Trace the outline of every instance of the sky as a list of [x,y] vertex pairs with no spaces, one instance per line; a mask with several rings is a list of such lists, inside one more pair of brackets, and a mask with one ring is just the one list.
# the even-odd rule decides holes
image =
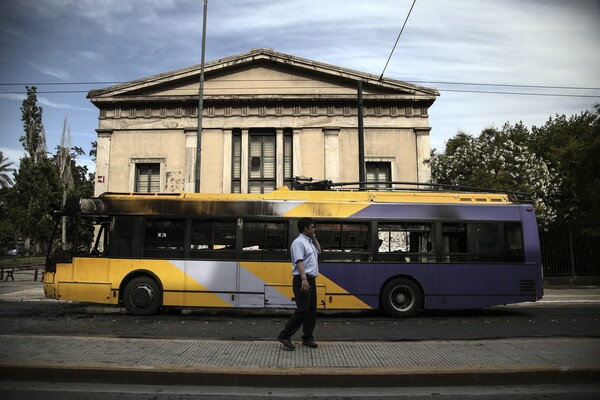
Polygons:
[[[483,129],[521,121],[528,127],[542,125],[552,116],[578,114],[600,102],[600,0],[417,0],[385,71],[384,77],[436,88],[441,94],[430,109],[431,147],[443,152],[446,141],[461,131],[477,136]],[[203,0],[0,0],[0,151],[17,166],[24,152],[19,139],[23,134],[20,108],[28,85],[37,87],[49,151],[54,152],[60,140],[66,118],[71,135],[71,145],[80,147],[87,153],[77,160],[93,173],[95,166],[87,154],[96,138],[98,111],[86,97],[87,91],[199,64],[201,59]],[[208,0],[206,44],[206,61],[243,53],[255,48],[270,48],[276,51],[377,75],[381,75],[414,0]]]

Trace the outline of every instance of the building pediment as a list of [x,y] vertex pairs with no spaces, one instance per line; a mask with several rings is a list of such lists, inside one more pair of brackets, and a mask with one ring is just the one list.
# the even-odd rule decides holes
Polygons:
[[[281,53],[268,49],[257,49],[249,52],[205,63],[204,101],[283,100],[319,99],[328,100],[356,99],[357,82],[363,82],[363,94],[372,101],[380,100],[393,101],[404,100],[433,102],[439,94],[437,90],[390,79],[381,79],[377,76]],[[94,104],[124,102],[181,101],[198,98],[200,75],[200,64],[185,68],[89,92],[88,96]]]

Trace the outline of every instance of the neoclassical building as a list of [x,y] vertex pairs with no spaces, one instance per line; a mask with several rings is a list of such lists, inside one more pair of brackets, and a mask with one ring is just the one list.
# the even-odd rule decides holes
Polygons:
[[197,152],[200,69],[198,65],[88,92],[88,97],[99,110],[95,193],[112,192],[195,192],[196,156],[200,158],[200,191],[220,193],[266,193],[281,185],[289,185],[294,175],[341,182],[359,181],[359,150],[357,86],[362,81],[365,167],[367,181],[396,181],[429,182],[430,170],[427,161],[430,151],[428,110],[439,94],[437,90],[377,76],[265,49],[256,49],[249,52],[205,63],[201,150]]

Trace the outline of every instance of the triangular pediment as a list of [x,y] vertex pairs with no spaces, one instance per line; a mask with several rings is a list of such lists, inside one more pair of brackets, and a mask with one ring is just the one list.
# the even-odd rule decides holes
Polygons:
[[[276,52],[269,49],[258,49],[246,53],[206,63],[204,70],[204,95],[205,99],[276,98],[350,98],[356,96],[358,81],[363,82],[363,92],[365,96],[393,99],[405,98],[434,100],[439,93],[435,89],[423,87],[391,79],[381,79],[377,76]],[[119,99],[138,99],[153,100],[198,97],[200,77],[200,64],[190,67],[113,86],[103,89],[90,91],[88,96],[94,103]]]

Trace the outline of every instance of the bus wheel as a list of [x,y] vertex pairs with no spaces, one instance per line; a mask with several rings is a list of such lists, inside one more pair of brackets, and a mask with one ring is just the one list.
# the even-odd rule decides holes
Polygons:
[[398,278],[390,281],[383,288],[381,301],[383,307],[388,314],[393,317],[411,317],[415,316],[422,306],[422,294],[420,288],[411,280],[403,278]]
[[160,307],[162,302],[162,298],[159,286],[154,279],[144,276],[138,276],[129,281],[125,287],[123,301],[128,312],[135,315],[152,315],[156,313]]

